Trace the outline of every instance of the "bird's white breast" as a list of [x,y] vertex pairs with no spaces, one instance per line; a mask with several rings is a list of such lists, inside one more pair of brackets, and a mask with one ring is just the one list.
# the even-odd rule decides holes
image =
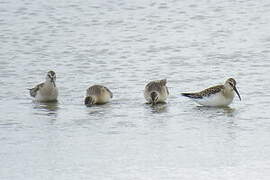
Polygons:
[[231,104],[232,100],[233,100],[234,96],[226,97],[220,92],[219,93],[213,94],[209,96],[206,96],[201,99],[194,99],[194,101],[195,101],[199,104],[205,106],[229,106],[227,105]]
[[53,86],[54,85],[48,84],[44,84],[44,86],[39,89],[37,93],[36,100],[41,101],[52,101],[57,100],[58,94],[58,88]]

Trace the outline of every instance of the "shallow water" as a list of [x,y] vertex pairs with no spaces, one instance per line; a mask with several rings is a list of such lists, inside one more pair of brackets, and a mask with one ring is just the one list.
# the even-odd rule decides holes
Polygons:
[[[269,118],[270,88],[269,74],[270,66],[270,1],[170,1],[150,1],[146,0],[130,1],[120,0],[84,1],[80,0],[52,1],[14,1],[1,0],[0,5],[0,123],[0,179],[10,180],[25,179],[61,179],[66,180],[83,179],[152,180],[235,179],[270,179],[270,122]],[[180,96],[180,92],[195,91],[223,82],[230,77],[234,77],[237,81],[238,89],[242,97],[242,102],[236,98],[229,108],[211,108],[199,107],[188,99]],[[35,103],[29,96],[27,89],[43,81],[47,70],[56,70],[59,90],[59,103]],[[167,78],[170,95],[168,103],[153,107],[146,105],[143,95],[144,86],[150,80]],[[82,104],[86,88],[94,84],[104,84],[114,93],[113,101],[105,105],[88,108]]]

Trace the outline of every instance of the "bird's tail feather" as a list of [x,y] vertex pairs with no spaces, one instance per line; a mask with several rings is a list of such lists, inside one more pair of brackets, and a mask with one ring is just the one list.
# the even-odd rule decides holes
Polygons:
[[181,95],[186,97],[193,98],[200,98],[202,97],[195,93],[181,93]]

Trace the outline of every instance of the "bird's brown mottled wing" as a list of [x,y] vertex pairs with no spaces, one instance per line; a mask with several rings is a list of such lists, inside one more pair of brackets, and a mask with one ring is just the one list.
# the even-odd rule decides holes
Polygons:
[[222,85],[216,85],[218,86],[214,86],[206,89],[200,92],[199,91],[200,96],[212,96],[210,95],[215,94],[219,92],[224,89],[224,86]]
[[101,92],[102,86],[98,85],[94,85],[90,87],[89,87],[87,91],[87,94],[90,95],[97,95],[97,96],[101,94]]
[[166,86],[167,82],[167,79],[163,79],[158,82],[163,86]]
[[160,82],[161,81],[153,81],[149,82],[146,86],[146,88],[149,92],[154,91],[161,91],[162,86]]
[[194,93],[182,93],[182,95],[187,97],[196,99],[200,99],[204,97],[211,96],[213,94],[215,94],[219,92],[224,89],[224,86],[222,85],[216,85],[218,86],[214,86],[206,89],[200,92]]

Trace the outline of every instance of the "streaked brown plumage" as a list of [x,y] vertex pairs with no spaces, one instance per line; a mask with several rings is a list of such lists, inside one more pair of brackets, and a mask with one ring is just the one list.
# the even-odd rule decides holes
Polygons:
[[90,87],[87,89],[87,94],[91,95],[95,95],[98,96],[102,95],[103,91],[104,88],[108,93],[109,93],[111,98],[113,97],[113,95],[111,91],[106,87],[101,85],[94,85]]
[[230,104],[233,100],[234,98],[234,91],[238,96],[241,101],[241,99],[240,95],[236,87],[236,81],[232,78],[228,78],[224,85],[219,85],[208,88],[199,92],[191,93],[180,93],[184,96],[188,97],[192,99],[198,103],[205,106],[226,106]]
[[161,102],[165,102],[169,94],[169,93],[168,89],[166,85],[167,81],[166,79],[161,79],[163,80],[158,80],[149,82],[146,86],[144,92],[144,96],[147,101],[147,102],[155,104],[156,103]]
[[98,104],[102,104],[107,103],[112,97],[113,99],[113,94],[107,87],[100,85],[93,85],[87,89],[85,101],[86,106],[87,105]]
[[193,93],[182,93],[183,96],[185,96],[193,98],[201,98],[212,95],[213,94],[217,93],[223,90],[224,90],[224,85],[216,85],[218,86],[214,86],[206,89],[199,92]]

